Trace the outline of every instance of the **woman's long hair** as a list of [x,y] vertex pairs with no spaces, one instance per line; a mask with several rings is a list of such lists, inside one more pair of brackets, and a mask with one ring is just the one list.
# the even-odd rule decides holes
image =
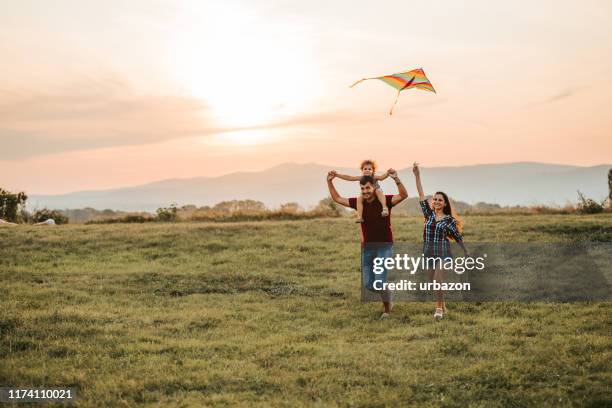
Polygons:
[[451,202],[446,193],[445,193],[441,191],[437,191],[434,195],[439,194],[443,196],[445,203],[444,207],[443,208],[443,213],[446,215],[450,216],[455,219],[459,232],[462,232],[463,226],[463,222],[454,210],[452,206]]

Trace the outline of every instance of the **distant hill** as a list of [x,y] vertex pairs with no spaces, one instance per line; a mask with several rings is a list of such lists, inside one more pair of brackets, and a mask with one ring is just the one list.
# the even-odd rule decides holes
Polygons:
[[[28,208],[81,208],[110,209],[128,211],[152,211],[159,207],[175,203],[179,205],[194,204],[199,206],[210,205],[226,200],[239,199],[252,199],[261,201],[269,207],[278,207],[281,203],[296,202],[307,208],[314,205],[322,198],[328,196],[325,179],[327,171],[333,167],[313,163],[303,164],[288,163],[257,172],[239,172],[217,177],[201,177],[185,179],[170,179],[138,186],[96,191],[83,191],[59,195],[30,195]],[[600,200],[608,195],[607,173],[612,165],[585,167],[524,162],[515,163],[474,165],[470,166],[422,168],[422,176],[426,194],[442,189],[455,199],[469,203],[485,202],[505,205],[562,205],[577,200],[576,190],[582,191],[585,195]],[[338,179],[335,183],[341,195],[350,196],[358,195],[358,185]],[[400,177],[405,181],[411,196],[417,194],[411,168],[399,169]],[[396,191],[392,182],[386,181],[382,184],[385,192],[391,193]],[[335,168],[339,171],[356,175],[357,169]]]

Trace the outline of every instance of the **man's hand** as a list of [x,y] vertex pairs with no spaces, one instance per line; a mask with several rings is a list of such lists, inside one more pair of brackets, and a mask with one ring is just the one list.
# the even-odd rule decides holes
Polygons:
[[391,202],[394,207],[409,196],[406,189],[402,182],[399,178],[396,170],[392,168],[387,170],[389,177],[391,177],[394,181],[397,186],[399,194],[393,195]]
[[418,177],[420,174],[419,164],[416,162],[414,162],[413,165],[413,174]]
[[327,173],[327,184],[332,200],[337,203],[341,205],[346,207],[350,207],[350,203],[348,199],[339,195],[332,181],[337,175],[336,170],[332,170]]

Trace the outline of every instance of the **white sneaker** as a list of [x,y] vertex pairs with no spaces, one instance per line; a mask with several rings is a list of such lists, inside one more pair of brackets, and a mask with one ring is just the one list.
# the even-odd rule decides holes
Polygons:
[[380,317],[379,319],[380,321],[385,320],[389,318],[390,318],[390,314],[385,312],[383,312]]
[[443,309],[441,308],[436,308],[436,310],[434,314],[434,319],[439,320],[441,320],[443,317]]

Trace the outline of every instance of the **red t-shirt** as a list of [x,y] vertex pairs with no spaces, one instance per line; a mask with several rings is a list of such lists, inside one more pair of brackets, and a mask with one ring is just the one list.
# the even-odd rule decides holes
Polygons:
[[[361,224],[362,232],[362,237],[363,243],[372,242],[393,242],[393,238],[390,219],[391,217],[392,199],[393,195],[386,195],[386,203],[389,210],[389,216],[385,217],[381,217],[382,205],[376,198],[371,202],[363,201],[363,218],[364,222]],[[349,206],[355,210],[357,207],[357,197],[353,197],[349,199]]]

